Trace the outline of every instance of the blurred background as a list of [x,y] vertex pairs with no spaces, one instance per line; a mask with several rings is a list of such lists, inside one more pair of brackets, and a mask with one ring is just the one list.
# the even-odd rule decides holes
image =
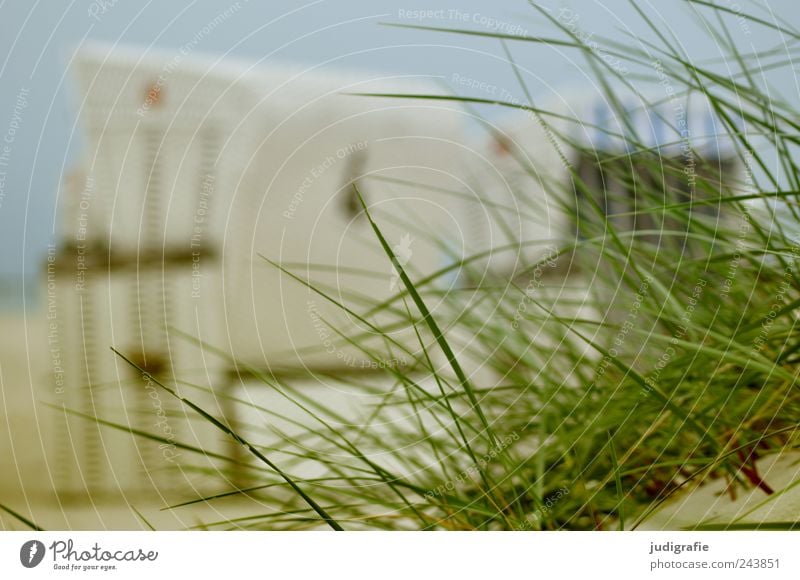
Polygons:
[[[186,412],[154,387],[138,392],[137,408],[152,407],[142,419],[128,417],[125,396],[109,388],[94,397],[76,386],[138,379],[138,371],[120,378],[120,364],[107,347],[120,346],[139,369],[157,375],[179,367],[199,385],[229,384],[236,397],[243,369],[230,362],[230,356],[313,383],[335,381],[370,361],[348,348],[328,350],[326,301],[284,287],[270,310],[252,309],[261,289],[275,287],[275,274],[259,274],[251,265],[258,252],[283,262],[333,264],[353,269],[325,282],[333,292],[349,285],[377,298],[397,290],[399,274],[379,251],[363,250],[370,235],[354,184],[366,173],[384,179],[383,193],[365,181],[361,189],[378,215],[401,216],[385,233],[397,256],[423,273],[447,265],[451,254],[415,231],[392,200],[411,199],[426,220],[415,227],[452,233],[442,238],[456,253],[500,246],[505,239],[450,197],[446,202],[402,189],[404,180],[450,190],[469,189],[468,179],[503,166],[503,133],[539,156],[544,137],[530,118],[487,103],[456,104],[342,96],[340,92],[451,94],[483,100],[547,103],[587,117],[598,112],[592,103],[605,92],[590,75],[579,51],[555,44],[518,41],[512,37],[565,38],[544,15],[523,1],[445,0],[434,5],[420,2],[214,2],[198,0],[178,5],[107,0],[70,2],[11,0],[0,5],[0,132],[5,138],[0,150],[0,406],[7,427],[0,436],[0,498],[49,527],[125,529],[142,525],[128,498],[147,506],[173,499],[158,467],[182,452],[174,446],[179,421],[160,421]],[[725,58],[692,5],[677,1],[637,4],[612,0],[586,3],[536,2],[540,9],[590,39],[654,39],[637,10],[643,10],[690,59],[725,71]],[[53,420],[53,407],[74,409],[124,424],[158,428],[164,439],[146,458],[126,433],[97,438],[98,425],[81,417]],[[721,16],[738,34],[730,40],[742,51],[768,50],[786,41],[770,28],[741,24],[733,7]],[[800,26],[800,15],[788,0],[747,6],[766,21],[775,21],[774,8],[788,26]],[[758,74],[779,99],[796,102],[796,78],[766,69]],[[233,453],[224,435],[203,425],[180,436],[223,454]],[[561,239],[573,233],[556,209],[535,226],[538,240]],[[204,350],[191,340],[160,334],[165,310],[176,327],[222,350]],[[159,206],[139,206],[133,199],[137,191],[152,193],[155,182],[166,194]],[[185,527],[189,520],[151,513],[161,527]],[[414,26],[473,29],[477,35],[457,35],[409,27]],[[221,469],[211,458],[189,478],[202,488],[204,471]],[[355,269],[374,266],[382,276],[367,283]],[[89,286],[74,264],[103,274]],[[311,193],[321,188],[337,193],[336,203]],[[212,396],[206,403],[225,415],[225,401]],[[102,208],[109,187],[120,204]],[[207,216],[209,199],[229,199]],[[365,330],[346,315],[335,323]],[[508,34],[505,44],[480,32]],[[317,396],[343,396],[346,385]],[[658,91],[658,83],[643,83],[640,90]],[[359,296],[343,296],[342,302],[358,305]],[[13,518],[0,518],[8,528],[19,525]],[[520,89],[520,71],[531,94]],[[173,193],[190,188],[191,199]],[[265,397],[265,407],[281,404]],[[543,254],[524,255],[527,263]]]
[[[3,5],[3,88],[0,103],[10,122],[20,89],[29,89],[23,124],[15,136],[13,164],[7,171],[0,230],[4,249],[0,270],[8,290],[3,294],[11,305],[21,305],[24,276],[36,277],[55,230],[56,191],[85,144],[75,124],[77,111],[76,89],[66,70],[74,51],[83,43],[94,40],[170,50],[176,52],[231,6],[199,1],[182,7],[136,6],[126,2],[106,3],[76,2],[67,8],[53,3],[10,2]],[[196,43],[194,50],[222,57],[242,57],[269,63],[270,59],[313,65],[330,62],[344,66],[396,74],[425,75],[451,83],[455,74],[518,94],[513,72],[497,39],[448,35],[380,26],[386,22],[469,28],[506,31],[522,35],[553,34],[547,22],[524,2],[505,0],[488,6],[479,2],[443,2],[432,8],[436,15],[408,18],[401,15],[430,10],[422,3],[399,7],[387,2],[371,3],[368,10],[349,2],[273,3],[269,6],[243,2]],[[581,60],[572,52],[528,43],[512,46],[515,60],[537,78],[528,84],[539,96],[569,89],[579,93],[593,90]],[[651,11],[692,58],[713,60],[721,50],[705,33],[691,6],[681,2],[666,2]],[[620,38],[632,35],[652,37],[627,1],[588,3],[575,12],[587,34]],[[751,27],[747,34],[735,38],[744,49],[773,47],[782,41],[770,29]],[[769,21],[772,9],[793,26],[800,17],[775,2],[760,8],[760,13]],[[777,74],[768,80],[780,92],[791,96],[796,80]],[[578,9],[568,3],[537,3],[558,13],[561,7]],[[483,91],[460,84],[456,87],[463,94],[480,95]],[[468,15],[459,22],[451,10]]]

